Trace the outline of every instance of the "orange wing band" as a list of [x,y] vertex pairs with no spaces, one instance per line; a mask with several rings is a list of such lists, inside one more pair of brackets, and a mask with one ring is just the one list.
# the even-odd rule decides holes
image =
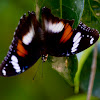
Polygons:
[[17,54],[22,57],[26,57],[24,56],[28,54],[28,53],[27,49],[26,51],[22,44],[22,41],[20,40],[18,40],[17,50]]
[[73,33],[72,28],[68,23],[65,25],[65,30],[60,40],[60,44],[61,42],[65,43],[68,39],[69,40]]

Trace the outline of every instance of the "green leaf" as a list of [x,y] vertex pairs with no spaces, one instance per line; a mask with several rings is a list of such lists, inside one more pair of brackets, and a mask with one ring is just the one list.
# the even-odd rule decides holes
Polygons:
[[[91,46],[91,47],[87,49],[83,52],[82,52],[80,60],[79,58],[78,70],[75,77],[75,82],[74,80],[75,84],[75,93],[78,93],[79,91],[80,77],[81,71],[83,67],[83,65],[87,59],[87,58],[89,55],[94,46]],[[78,55],[80,55],[79,53]]]
[[84,0],[37,0],[37,6],[40,8],[44,6],[49,7],[47,8],[51,9],[52,13],[56,16],[64,19],[70,19],[68,20],[74,19],[75,21],[74,27],[76,27],[78,24],[82,15],[82,14],[84,7]]
[[[86,100],[87,96],[87,94],[80,94],[73,96],[67,99],[64,100]],[[100,100],[97,98],[92,96],[90,100]]]
[[75,26],[73,27],[77,27],[78,24],[81,18],[83,12],[84,6],[84,0],[63,0],[62,3],[62,18],[71,20],[72,19],[76,20],[75,21],[75,25],[74,23]]
[[85,0],[85,5],[83,14],[82,18],[82,22],[86,23],[88,26],[96,29],[99,31],[100,31],[100,25],[99,27],[100,23],[100,0]]
[[74,84],[74,78],[77,70],[78,62],[76,56],[74,55],[75,56],[65,57],[58,57],[60,58],[56,57],[52,57],[52,68],[56,70],[72,87]]
[[[93,56],[93,52],[91,52],[88,57],[84,64],[83,63],[83,68],[81,72],[80,79],[80,88],[85,91],[87,91],[90,77],[91,67]],[[94,83],[92,94],[95,96],[99,97],[100,99],[100,42],[98,45],[98,53],[97,62],[97,66],[95,78]]]

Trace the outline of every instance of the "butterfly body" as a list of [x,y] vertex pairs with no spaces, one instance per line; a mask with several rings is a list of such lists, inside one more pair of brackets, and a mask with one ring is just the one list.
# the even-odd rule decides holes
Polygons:
[[80,52],[84,50],[92,45],[98,40],[99,36],[98,31],[94,29],[91,29],[84,24],[82,23],[80,23],[76,29],[73,29],[72,26],[74,22],[74,20],[68,21],[70,20],[60,19],[59,18],[54,16],[48,8],[44,7],[42,10],[42,22],[43,24],[41,25],[36,18],[35,13],[30,11],[28,16],[24,15],[20,20],[20,22],[14,34],[14,37],[8,53],[1,65],[0,70],[0,75],[3,76],[7,77],[16,75],[21,73],[25,71],[29,68],[34,64],[35,64],[38,59],[42,56],[42,61],[44,62],[47,60],[48,54],[52,56],[60,57],[69,56]]

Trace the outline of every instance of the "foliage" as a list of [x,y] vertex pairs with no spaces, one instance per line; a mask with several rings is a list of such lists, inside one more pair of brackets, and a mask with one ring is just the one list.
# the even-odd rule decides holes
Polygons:
[[[65,80],[66,81],[72,86],[74,86],[74,80],[77,69],[78,63],[76,56],[74,55],[75,56],[65,57],[52,57],[52,63],[51,64],[52,68],[56,70]],[[49,58],[48,61],[50,60]]]

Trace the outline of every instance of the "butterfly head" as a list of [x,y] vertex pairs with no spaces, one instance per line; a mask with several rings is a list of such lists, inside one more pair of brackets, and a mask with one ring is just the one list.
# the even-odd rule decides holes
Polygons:
[[47,53],[46,55],[42,55],[42,61],[45,62],[47,61],[48,55]]
[[44,7],[42,9],[42,14],[48,13],[47,14],[51,13],[51,10],[49,9],[50,8]]

